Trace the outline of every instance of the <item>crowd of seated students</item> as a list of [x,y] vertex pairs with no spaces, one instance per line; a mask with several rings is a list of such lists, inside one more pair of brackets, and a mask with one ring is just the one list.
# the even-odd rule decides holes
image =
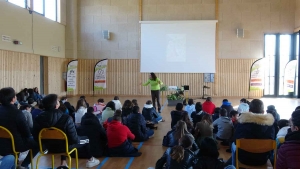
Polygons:
[[[40,98],[38,107],[34,108],[32,101],[27,97],[32,91],[27,89],[22,91],[27,98],[18,101],[13,88],[2,88],[0,92],[0,126],[6,127],[15,137],[15,144],[17,151],[22,152],[32,149],[34,157],[38,152],[38,134],[44,128],[55,127],[65,132],[68,138],[69,148],[78,148],[79,158],[87,159],[86,167],[93,167],[101,162],[94,157],[108,156],[115,157],[136,157],[142,154],[131,143],[146,141],[154,135],[154,131],[146,126],[164,121],[159,113],[153,109],[152,101],[147,101],[142,110],[138,106],[137,100],[127,100],[122,104],[117,96],[106,104],[101,98],[90,108],[84,96],[80,97],[75,108],[64,97],[59,100],[57,95],[51,94]],[[193,169],[225,168],[229,169],[234,167],[236,163],[235,159],[236,139],[275,139],[284,138],[285,142],[278,145],[278,159],[276,164],[277,168],[297,168],[300,164],[300,160],[292,160],[300,157],[300,107],[296,108],[290,120],[281,119],[274,105],[268,106],[265,114],[263,102],[257,98],[249,102],[242,98],[238,110],[234,110],[229,101],[224,99],[221,107],[215,107],[210,98],[205,101],[205,106],[199,102],[195,104],[191,98],[188,103],[185,109],[182,103],[177,104],[175,110],[171,112],[171,129],[163,139],[163,145],[169,147],[156,164],[156,168],[176,169],[195,168]],[[239,150],[239,161],[247,165],[255,166],[265,164],[268,159],[272,159],[272,152],[257,154]],[[0,155],[3,156],[0,167],[15,168],[14,164],[8,164],[14,157],[9,156],[12,152],[9,140],[0,139]],[[58,153],[65,149],[60,140],[44,140],[43,144],[48,152]],[[219,159],[218,144],[217,140],[222,140],[222,145],[230,147],[225,151],[232,153],[232,157],[225,162]],[[27,168],[30,163],[30,157],[29,154],[18,168]],[[66,156],[61,156],[61,166],[67,167]],[[22,106],[16,105],[22,101]],[[208,112],[204,112],[204,106]]]

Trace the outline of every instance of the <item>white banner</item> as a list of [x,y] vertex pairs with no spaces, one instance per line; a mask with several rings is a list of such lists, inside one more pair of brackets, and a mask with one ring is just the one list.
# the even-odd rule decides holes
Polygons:
[[265,66],[264,68],[265,62],[264,64],[265,60],[266,59],[262,58],[254,62],[251,68],[250,73],[250,91],[255,90],[259,90],[264,89],[264,72]]
[[69,62],[67,69],[67,91],[75,91],[76,87],[76,83],[77,69],[78,62],[77,60],[73,60]]
[[105,59],[100,61],[95,65],[94,72],[94,91],[101,90],[106,88],[106,77],[107,65],[108,61],[109,60]]
[[296,71],[297,64],[297,60],[293,60],[291,61],[287,64],[285,68],[284,81],[284,90],[285,94],[288,94],[288,92],[294,92],[294,87]]

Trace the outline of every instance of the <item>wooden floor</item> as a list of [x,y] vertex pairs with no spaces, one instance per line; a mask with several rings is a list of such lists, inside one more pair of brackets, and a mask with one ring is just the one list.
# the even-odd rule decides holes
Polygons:
[[[174,107],[168,107],[165,99],[163,99],[164,102],[162,110],[162,116],[166,121],[158,124],[158,130],[155,130],[154,137],[145,142],[141,143],[134,143],[135,147],[139,148],[142,153],[142,156],[134,158],[126,158],[104,157],[98,159],[101,160],[100,165],[93,168],[98,169],[137,169],[146,169],[150,167],[155,167],[156,162],[162,155],[167,148],[162,146],[162,140],[164,135],[171,129],[170,125],[171,121],[170,111],[176,108]],[[266,110],[267,106],[273,104],[276,108],[282,119],[289,119],[293,111],[300,103],[299,99],[273,98],[262,98],[265,105]],[[137,99],[140,108],[142,108],[147,100],[151,97],[120,97],[120,101],[123,103],[126,99]],[[47,156],[42,158],[40,164],[41,169],[51,168],[51,157]],[[220,158],[226,160],[232,155],[225,151],[227,147],[220,146]],[[238,107],[240,98],[228,98],[232,105],[236,108]],[[97,101],[100,97],[87,97],[86,101],[91,105]],[[212,101],[218,106],[221,106],[222,100],[224,98],[216,98]],[[86,168],[85,166],[86,160],[81,158],[79,161],[79,168]],[[73,97],[68,99],[70,103],[76,106],[76,102],[79,97]],[[55,167],[59,166],[60,162],[60,158],[59,156],[55,158]],[[109,97],[103,97],[106,103],[111,100],[112,100],[113,96]],[[72,168],[75,168],[75,159],[72,159]],[[195,99],[195,102],[202,102],[205,100],[199,99]],[[35,157],[34,163],[36,159]]]

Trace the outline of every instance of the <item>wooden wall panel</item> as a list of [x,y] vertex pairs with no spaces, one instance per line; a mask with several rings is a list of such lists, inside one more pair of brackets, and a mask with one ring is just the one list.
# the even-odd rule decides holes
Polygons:
[[48,82],[47,86],[48,90],[48,94],[52,93],[60,96],[64,96],[66,95],[65,88],[65,81],[63,78],[62,73],[65,72],[66,72],[67,59],[63,58],[59,58],[49,57],[47,58],[48,62],[48,67],[47,65],[48,70],[44,70],[48,72]]
[[[167,85],[175,85],[179,86],[184,85],[190,85],[189,96],[197,96],[201,97],[203,93],[202,90],[202,86],[205,85],[210,87],[210,89],[206,90],[206,93],[212,96],[224,96],[228,97],[233,96],[244,97],[248,97],[248,85],[250,69],[251,64],[256,60],[254,59],[218,59],[217,66],[218,71],[215,77],[219,80],[215,83],[203,83],[203,74],[199,73],[158,73],[157,76]],[[140,60],[132,59],[122,60],[108,60],[107,81],[107,89],[95,92],[95,95],[150,95],[150,86],[145,87],[140,85],[148,80],[148,73],[139,73]],[[93,88],[93,74],[94,66],[98,60],[89,60],[87,59],[83,60],[79,59],[78,66],[78,80],[76,94],[83,95],[92,95],[93,93],[92,86]],[[262,97],[262,92],[260,91],[250,92],[250,97]]]
[[21,53],[19,52],[14,52],[10,51],[0,50],[0,88],[7,87],[13,87],[17,93],[18,92],[22,89],[27,88],[40,87],[40,56],[38,55]]

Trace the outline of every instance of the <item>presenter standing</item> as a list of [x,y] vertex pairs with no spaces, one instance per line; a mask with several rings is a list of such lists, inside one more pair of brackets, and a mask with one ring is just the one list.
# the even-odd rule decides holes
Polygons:
[[150,84],[151,86],[151,94],[153,106],[156,110],[156,104],[155,100],[156,98],[158,108],[158,112],[161,112],[160,95],[160,85],[161,85],[164,83],[158,78],[157,77],[153,72],[149,74],[149,79],[145,84],[144,82],[143,86],[146,86]]

